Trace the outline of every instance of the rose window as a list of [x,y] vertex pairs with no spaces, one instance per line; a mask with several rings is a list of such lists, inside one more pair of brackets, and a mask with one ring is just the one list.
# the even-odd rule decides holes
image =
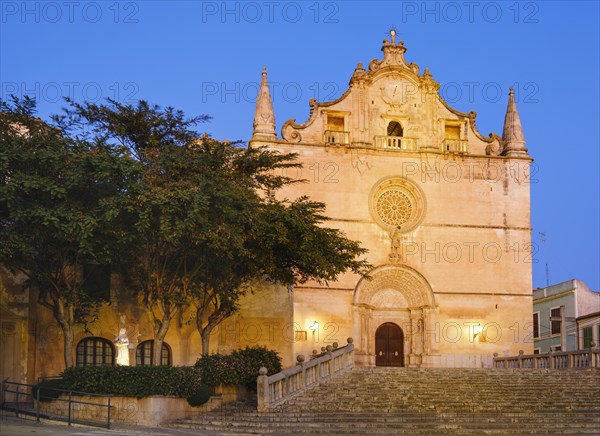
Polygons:
[[369,198],[369,207],[371,215],[377,224],[388,231],[405,233],[411,231],[421,224],[425,213],[425,199],[422,190],[413,182],[401,177],[389,177],[379,181],[372,189]]
[[398,190],[389,190],[381,194],[377,200],[377,212],[383,222],[392,226],[400,226],[409,221],[412,211],[412,207],[410,199],[402,192]]

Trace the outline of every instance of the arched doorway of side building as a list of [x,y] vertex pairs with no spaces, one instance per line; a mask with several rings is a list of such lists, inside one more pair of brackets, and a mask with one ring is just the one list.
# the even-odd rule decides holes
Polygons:
[[376,366],[392,366],[399,367],[404,366],[404,336],[401,328],[397,325],[395,323],[387,322],[378,327],[375,334]]

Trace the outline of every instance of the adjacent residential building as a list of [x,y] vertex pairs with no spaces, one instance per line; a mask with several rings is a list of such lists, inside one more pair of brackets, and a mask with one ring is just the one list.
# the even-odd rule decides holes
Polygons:
[[595,292],[590,289],[580,280],[574,279],[547,287],[534,289],[533,306],[533,325],[534,353],[547,353],[553,351],[571,351],[588,348],[594,343],[598,346],[600,337],[600,292]]

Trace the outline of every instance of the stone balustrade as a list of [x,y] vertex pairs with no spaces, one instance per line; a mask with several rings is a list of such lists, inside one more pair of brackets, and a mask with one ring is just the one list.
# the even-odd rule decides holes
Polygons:
[[590,368],[600,368],[600,348],[564,352],[554,352],[542,354],[524,355],[522,350],[518,356],[504,357],[498,357],[498,353],[494,353],[493,368],[532,368],[555,369]]
[[352,338],[348,338],[346,346],[338,348],[336,343],[327,346],[324,353],[306,362],[303,355],[297,355],[297,365],[287,368],[276,374],[267,375],[267,369],[263,367],[257,379],[257,408],[259,412],[264,412],[283,403],[289,399],[316,386],[345,371],[354,367],[354,347]]
[[449,153],[447,152],[463,153],[467,153],[468,149],[468,141],[460,139],[445,139],[442,143],[442,152]]
[[392,150],[405,151],[418,151],[417,143],[417,139],[408,137],[392,136],[374,136],[374,142],[375,148],[380,149]]
[[324,133],[324,142],[328,144],[349,144],[349,139],[350,131],[344,131],[326,130]]

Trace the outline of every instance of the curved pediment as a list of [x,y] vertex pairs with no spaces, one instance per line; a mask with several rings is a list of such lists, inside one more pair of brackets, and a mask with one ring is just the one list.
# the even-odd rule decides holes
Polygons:
[[[396,43],[393,38],[382,45],[383,59],[373,59],[366,70],[360,62],[351,76],[348,89],[336,100],[325,102],[309,101],[310,113],[307,121],[299,125],[294,118],[288,120],[282,125],[281,134],[284,141],[319,146],[344,146],[356,148],[367,148],[398,152],[433,152],[484,155],[501,154],[503,147],[502,138],[492,133],[487,139],[477,131],[474,112],[466,113],[453,109],[439,94],[440,84],[436,82],[427,67],[421,75],[419,66],[404,59],[405,48],[402,41]],[[398,124],[401,135],[392,133],[391,123]]]

